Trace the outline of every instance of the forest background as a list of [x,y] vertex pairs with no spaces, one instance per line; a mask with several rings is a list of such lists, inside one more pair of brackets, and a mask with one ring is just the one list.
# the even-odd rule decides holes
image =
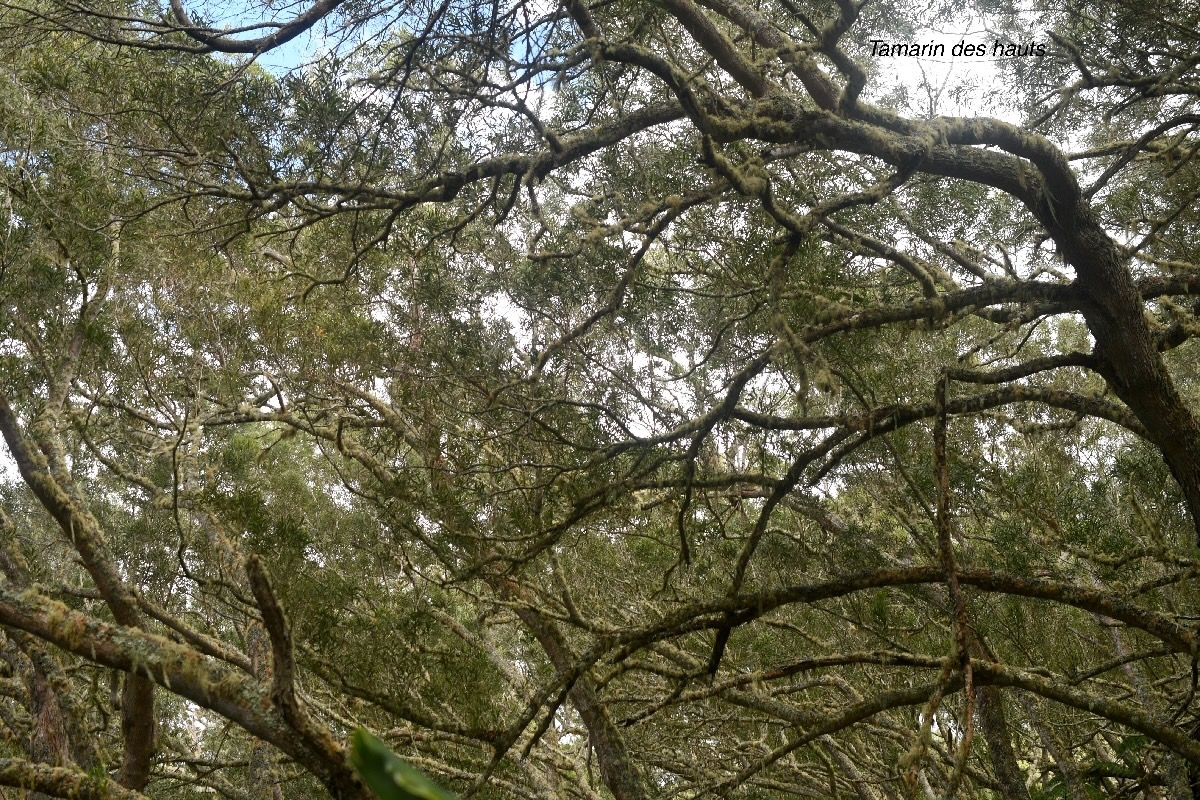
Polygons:
[[[654,797],[1004,798],[1193,797],[1200,795],[1197,598],[1200,469],[1197,228],[1200,10],[1194,3],[857,0],[288,0],[231,7],[179,0],[10,0],[0,3],[0,424],[11,466],[0,489],[0,785],[43,798],[369,798],[350,761],[349,736],[360,725],[460,797],[641,800]],[[923,44],[947,20],[985,46],[1012,47],[944,80],[899,81],[895,59],[871,57],[872,39]]]

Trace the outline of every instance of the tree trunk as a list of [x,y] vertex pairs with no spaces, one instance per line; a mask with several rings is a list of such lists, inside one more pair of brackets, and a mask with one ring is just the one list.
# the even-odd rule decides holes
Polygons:
[[118,780],[122,786],[141,792],[149,782],[150,764],[154,749],[156,724],[154,694],[154,684],[143,675],[131,673],[127,676],[122,698],[122,730],[125,745],[122,765]]

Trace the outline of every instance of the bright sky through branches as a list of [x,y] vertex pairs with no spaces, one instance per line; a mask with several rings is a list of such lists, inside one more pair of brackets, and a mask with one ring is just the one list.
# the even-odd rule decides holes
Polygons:
[[[880,34],[875,47],[880,52],[888,52],[889,45],[932,45],[940,54],[919,57],[871,54],[870,48],[858,55],[859,62],[875,77],[867,83],[876,100],[905,106],[905,110],[918,116],[992,116],[1016,122],[1011,96],[995,84],[999,72],[996,64],[1006,56],[995,55],[997,42],[1012,43],[985,18],[958,15],[955,19],[918,24],[912,37],[903,42],[890,35]],[[229,29],[285,22],[308,9],[310,3],[299,0],[282,4],[257,2],[253,0],[217,0],[184,4],[193,17],[213,27]],[[259,65],[278,75],[301,66],[333,44],[329,33],[318,26],[255,59]],[[977,47],[976,55],[962,55],[962,44]],[[260,36],[270,31],[261,28],[245,35]],[[1049,46],[1045,40],[1034,43]]]
[[[311,4],[302,0],[294,0],[280,4],[241,0],[208,0],[204,2],[185,2],[184,6],[196,21],[201,21],[214,28],[231,30],[253,26],[264,26],[245,34],[248,39],[271,33],[273,29],[266,27],[290,20],[296,14],[302,13]],[[302,33],[290,41],[258,57],[256,63],[274,73],[281,74],[302,65],[321,50],[327,34],[320,22],[316,27]]]

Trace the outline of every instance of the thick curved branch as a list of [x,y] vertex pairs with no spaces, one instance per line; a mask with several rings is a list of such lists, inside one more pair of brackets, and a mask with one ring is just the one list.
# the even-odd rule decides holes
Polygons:
[[276,29],[273,33],[252,39],[238,39],[235,34],[269,26],[268,24],[256,25],[230,30],[223,30],[195,24],[180,0],[171,0],[172,13],[179,26],[154,26],[164,32],[182,32],[203,46],[203,52],[217,52],[231,54],[261,54],[287,43],[310,29],[344,3],[347,0],[318,0],[306,11],[286,23],[269,23]]
[[145,800],[146,795],[126,788],[106,778],[78,770],[31,762],[20,759],[6,758],[0,760],[0,785],[35,791],[43,794],[70,800]]
[[[40,435],[37,444],[27,441],[14,411],[5,397],[0,397],[0,430],[24,480],[42,505],[56,521],[82,560],[85,567],[118,623],[135,628],[145,628],[146,620],[138,604],[136,594],[129,589],[122,578],[100,523],[86,506],[65,470],[55,470],[47,454],[55,455],[55,462],[61,462],[61,446],[47,419],[34,426]],[[126,682],[122,697],[122,730],[125,744],[119,780],[123,785],[136,790],[144,789],[149,779],[150,761],[154,751],[156,722],[153,685],[142,675],[134,672]]]
[[63,533],[79,553],[85,566],[118,623],[133,627],[143,627],[143,618],[133,593],[129,591],[116,568],[116,562],[98,521],[52,474],[48,461],[36,444],[26,438],[16,414],[5,397],[0,397],[0,430],[23,479],[43,506],[57,522]]
[[268,691],[240,670],[163,637],[122,626],[109,624],[75,611],[34,591],[20,592],[9,583],[0,583],[0,624],[18,628],[92,662],[151,679],[157,684],[231,720],[258,738],[270,742],[320,779],[337,798],[366,800],[366,795],[341,752],[315,752],[307,741],[273,710]]
[[252,554],[245,562],[245,568],[252,592],[260,609],[271,644],[272,656],[272,703],[286,722],[303,737],[313,752],[320,754],[333,764],[345,763],[347,759],[345,748],[333,739],[329,732],[316,725],[303,707],[296,689],[296,668],[290,627],[273,589],[261,559]]
[[234,191],[227,187],[196,187],[199,193],[248,201],[262,209],[278,209],[295,200],[306,197],[338,197],[337,206],[322,213],[335,213],[351,210],[406,210],[423,203],[451,202],[466,186],[507,176],[543,178],[560,167],[575,163],[592,154],[645,130],[681,119],[686,113],[677,103],[667,101],[622,115],[619,119],[601,124],[585,132],[561,137],[558,141],[559,147],[532,154],[517,153],[481,160],[461,170],[424,178],[416,187],[404,190],[320,181],[294,181],[252,186],[246,191]]
[[490,581],[502,597],[523,601],[516,609],[516,614],[538,641],[550,662],[560,674],[578,673],[568,692],[572,703],[586,726],[591,746],[595,751],[604,781],[616,800],[644,800],[651,796],[626,744],[625,738],[613,722],[590,675],[576,672],[579,661],[555,623],[529,604],[527,594],[522,587],[510,580],[497,576]]
[[773,83],[764,77],[759,69],[741,54],[735,45],[689,0],[662,0],[662,4],[683,26],[694,39],[716,60],[718,64],[755,97],[761,97],[775,88]]
[[[622,635],[617,642],[619,648],[613,658],[619,661],[652,644],[693,632],[746,624],[782,607],[793,604],[810,604],[872,589],[944,582],[945,574],[939,565],[862,572],[812,584],[805,584],[738,596],[694,606]],[[1181,653],[1200,652],[1200,635],[1166,614],[1142,608],[1109,592],[1043,578],[1027,578],[985,570],[963,569],[958,572],[961,583],[984,591],[1055,602],[1116,620],[1149,633]]]
[[[1139,422],[1121,405],[1107,400],[1039,386],[1014,385],[979,394],[953,398],[947,405],[947,412],[953,415],[972,414],[1017,403],[1036,403],[1110,421],[1144,438],[1146,433]],[[919,406],[885,406],[863,414],[814,417],[785,417],[760,413],[739,407],[730,413],[729,417],[766,430],[820,430],[832,428],[867,434],[863,440],[853,442],[856,447],[869,440],[919,421],[932,418],[935,412],[934,404],[930,403]]]
[[982,371],[958,368],[948,370],[947,374],[952,380],[965,383],[984,384],[997,384],[1027,378],[1039,373],[1069,367],[1074,367],[1095,370],[1100,363],[1093,355],[1080,352],[1071,352],[1038,358],[1009,367],[990,371]]

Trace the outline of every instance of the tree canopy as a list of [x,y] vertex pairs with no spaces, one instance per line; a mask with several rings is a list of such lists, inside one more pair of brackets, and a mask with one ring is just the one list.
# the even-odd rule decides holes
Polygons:
[[[0,783],[44,798],[371,798],[350,754],[354,730],[370,730],[404,760],[371,751],[421,797],[649,800],[654,797],[1015,798],[1200,797],[1200,552],[1199,368],[1200,10],[1157,0],[922,3],[911,0],[288,0],[2,0],[0,23],[0,423],[8,456],[0,493]],[[951,25],[971,47],[947,81],[897,79],[945,58],[931,32]]]

